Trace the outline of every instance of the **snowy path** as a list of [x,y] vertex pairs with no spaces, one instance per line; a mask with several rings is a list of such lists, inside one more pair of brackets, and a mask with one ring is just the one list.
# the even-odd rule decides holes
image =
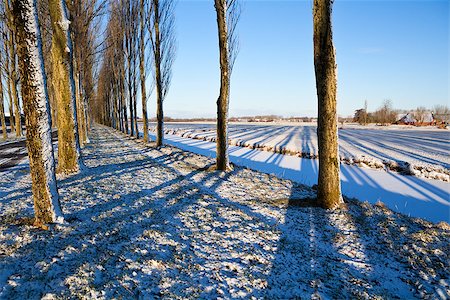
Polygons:
[[[8,169],[18,164],[26,163],[28,161],[28,157],[26,145],[26,140],[25,136],[20,138],[15,138],[6,141],[0,142],[0,170],[4,169]],[[52,134],[52,140],[55,145],[57,142],[57,131],[53,129]]]
[[151,143],[148,147],[109,128],[96,126],[91,133],[91,143],[82,151],[87,168],[78,174],[58,179],[58,187],[67,224],[53,226],[50,231],[38,231],[18,218],[32,216],[29,170],[19,167],[0,172],[0,299],[112,299],[136,299],[250,298],[263,299],[309,298],[445,298],[450,296],[449,279],[450,227],[445,224],[435,225],[420,219],[409,218],[382,207],[349,200],[347,209],[328,210],[296,206],[302,198],[311,196],[313,191],[308,187],[240,167],[228,173],[207,170],[215,160],[167,146],[157,149]]
[[[381,201],[393,210],[416,217],[420,217],[434,222],[445,221],[450,222],[450,183],[441,181],[401,175],[393,172],[388,172],[345,165],[341,165],[342,190],[344,195],[373,203]],[[317,171],[318,161],[235,146],[229,146],[230,160],[236,164],[291,180],[311,186],[317,183]],[[166,135],[166,142],[179,148],[211,157],[215,157],[215,143],[181,137],[173,135]],[[153,138],[155,134],[149,133]]]

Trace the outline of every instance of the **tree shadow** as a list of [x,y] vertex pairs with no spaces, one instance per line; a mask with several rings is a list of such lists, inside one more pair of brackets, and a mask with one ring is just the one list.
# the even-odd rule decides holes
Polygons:
[[[313,297],[336,298],[366,298],[364,292],[387,297],[398,294],[389,287],[379,288],[381,271],[390,270],[395,275],[397,271],[380,266],[380,272],[371,273],[381,254],[387,263],[391,254],[381,247],[385,254],[367,252],[385,238],[387,244],[400,229],[389,223],[389,232],[381,232],[383,239],[364,238],[371,227],[364,223],[364,209],[350,216],[343,210],[330,212],[317,208],[299,207],[301,199],[310,198],[314,192],[308,187],[293,184],[290,190],[285,187],[286,183],[270,176],[267,180],[281,191],[287,190],[288,196],[282,199],[277,190],[265,196],[253,183],[260,174],[239,167],[230,172],[206,171],[213,161],[187,152],[162,147],[158,149],[133,144],[134,151],[125,150],[122,163],[109,161],[111,154],[121,148],[105,147],[92,156],[86,155],[88,170],[60,181],[60,190],[68,224],[54,227],[52,232],[36,231],[10,225],[5,232],[11,236],[0,251],[15,254],[0,257],[1,268],[0,285],[4,287],[0,296],[7,298],[23,298],[25,290],[27,298],[39,298],[50,292],[62,297],[149,298],[295,298]],[[24,242],[16,243],[13,237],[20,237]],[[84,151],[95,151],[93,146]],[[113,160],[117,160],[122,156],[116,155]]]
[[425,232],[434,236],[428,223],[418,219],[412,219],[392,211],[383,206],[375,206],[352,199],[345,199],[346,207],[333,210],[327,210],[310,206],[310,197],[303,198],[298,196],[290,196],[284,206],[285,212],[284,219],[279,225],[279,238],[270,272],[267,277],[267,288],[263,298],[272,299],[306,299],[393,298],[409,299],[418,297],[445,298],[449,292],[445,282],[448,277],[448,262],[444,261],[448,254],[442,254],[440,250],[448,248],[437,236],[431,240],[421,241],[420,236]]

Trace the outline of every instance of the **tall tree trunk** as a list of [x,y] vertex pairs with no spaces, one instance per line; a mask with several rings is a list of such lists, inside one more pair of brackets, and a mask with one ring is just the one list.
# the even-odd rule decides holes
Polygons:
[[[3,139],[7,139],[8,135],[7,134],[6,122],[5,118],[4,103],[3,87],[2,76],[2,71],[0,71],[0,121],[2,125],[2,133]],[[1,54],[0,57],[1,59]]]
[[221,77],[220,94],[217,101],[217,127],[216,156],[216,169],[225,171],[229,168],[228,147],[228,113],[229,101],[230,79],[230,70],[228,52],[228,46],[226,15],[227,8],[226,5],[226,0],[215,0],[215,6],[217,17],[220,58],[220,71]]
[[123,65],[121,68],[121,77],[120,81],[121,89],[121,99],[122,103],[124,124],[125,129],[125,133],[128,134],[129,132],[128,120],[127,109],[126,101],[125,96],[125,71]]
[[337,91],[335,52],[332,39],[331,13],[332,9],[332,0],[314,0],[314,9],[313,13],[314,25],[314,60],[317,92],[318,98],[318,127],[317,131],[318,137],[319,161],[318,191],[317,193],[318,203],[321,207],[333,209],[343,202],[341,194],[340,183],[340,164],[338,150],[338,124],[336,104],[336,89]]
[[[132,73],[133,71],[131,65],[132,67],[132,53],[133,49],[132,42],[132,28],[126,28],[127,32],[126,41],[128,56],[127,54],[128,74],[128,91],[130,116],[131,136],[135,136],[134,123],[134,115],[133,94],[133,88],[132,79],[133,75]],[[131,19],[131,12],[129,12],[130,14],[129,18]],[[129,26],[130,27],[132,25],[128,24]],[[130,19],[129,22],[131,23]],[[127,8],[130,9],[132,8]]]
[[113,126],[115,129],[120,129],[119,112],[119,93],[118,89],[116,85],[112,83],[113,84],[111,84],[114,97],[113,95],[113,115],[114,119]]
[[[132,85],[130,75],[128,79],[130,81],[128,84],[129,103],[130,115],[130,122],[131,136],[133,136],[135,135],[134,124],[134,113],[133,96]],[[128,74],[131,75],[131,70],[129,70]]]
[[63,216],[60,206],[55,174],[55,166],[51,136],[51,129],[49,103],[43,60],[42,48],[35,0],[13,0],[12,10],[16,29],[18,54],[22,84],[21,90],[25,113],[27,144],[30,167],[36,224],[43,224],[51,222],[63,222]]
[[121,96],[120,81],[118,80],[116,80],[115,85],[117,90],[118,104],[118,109],[119,127],[121,132],[124,132],[124,123],[123,118],[122,101]]
[[73,69],[73,51],[69,27],[70,23],[67,16],[67,9],[65,5],[65,0],[49,0],[49,6],[53,32],[52,39],[52,46],[51,50],[53,70],[52,75],[55,94],[57,102],[58,134],[58,172],[67,173],[77,172],[81,164],[80,147],[78,135],[77,113],[76,108],[75,85]]
[[[78,134],[80,142],[80,146],[84,146],[85,145],[87,141],[87,137],[86,122],[84,111],[84,100],[85,102],[83,91],[82,81],[82,77],[81,73],[77,67],[76,76],[76,82],[77,106],[78,128]],[[74,62],[76,61],[75,59]]]
[[[135,135],[138,139],[139,137],[139,133],[137,119],[137,81],[134,75],[133,80],[133,96],[134,114],[134,118],[133,122],[135,127]],[[136,59],[136,58],[137,57],[133,58]]]
[[8,93],[9,103],[10,123],[10,127],[11,133],[15,132],[15,115],[13,102],[12,91],[12,83],[10,79],[8,79]]
[[50,101],[50,105],[51,115],[52,125],[51,123],[52,128],[57,128],[57,106],[56,102],[54,89],[53,84],[51,84],[53,81],[51,74],[51,71],[50,74],[49,73],[45,73],[49,75],[50,76],[47,76],[47,82],[51,82],[48,85],[48,92]]
[[[5,0],[4,2],[5,8],[5,15],[7,18],[7,23],[9,31],[9,37],[7,42],[8,46],[9,54],[6,50],[6,42],[5,45],[5,55],[9,55],[9,61],[7,58],[7,62],[8,76],[9,80],[8,82],[10,90],[9,89],[10,105],[10,118],[11,130],[15,130],[17,138],[18,137],[22,136],[22,131],[20,109],[18,94],[17,83],[16,57],[15,40],[15,30],[13,22],[13,17],[9,1]],[[14,120],[13,117],[13,111],[14,113]]]
[[11,133],[15,132],[14,110],[12,94],[12,78],[10,66],[10,60],[8,55],[9,53],[9,49],[8,42],[4,42],[5,58],[6,66],[7,78],[8,76],[7,85],[9,104],[9,111],[10,121],[9,119]]
[[144,21],[145,23],[144,8],[145,10],[144,4],[144,0],[140,0],[140,53],[139,57],[140,67],[141,94],[142,105],[143,119],[143,134],[144,142],[148,142],[148,125],[147,104],[146,86],[145,81],[145,47],[144,42],[145,34]]
[[21,113],[18,94],[18,80],[16,66],[16,60],[15,37],[15,30],[11,30],[10,46],[9,51],[10,49],[10,62],[11,72],[12,94],[14,104],[15,122],[15,130],[17,138],[22,136]]
[[[82,93],[83,99],[82,104],[83,108],[84,120],[84,130],[85,130],[84,134],[85,138],[85,142],[88,143],[90,142],[88,132],[89,134],[90,126],[90,122],[88,109],[91,91],[87,89],[83,85],[83,95]],[[88,72],[87,76],[91,76],[93,74],[89,73]],[[83,76],[84,81],[86,77]]]
[[84,147],[85,142],[86,138],[85,139],[84,133],[85,133],[83,125],[84,125],[83,118],[84,120],[84,114],[82,110],[82,106],[83,106],[82,102],[83,100],[81,82],[81,78],[79,68],[80,67],[78,64],[76,59],[73,59],[73,67],[75,86],[76,108],[75,106],[77,119],[78,129],[78,135],[80,147]]
[[154,13],[155,39],[155,50],[154,54],[156,87],[157,105],[156,118],[157,118],[156,139],[156,146],[158,147],[163,145],[164,134],[163,129],[164,116],[163,111],[162,79],[161,76],[161,40],[159,24],[159,0],[153,0],[154,9]]

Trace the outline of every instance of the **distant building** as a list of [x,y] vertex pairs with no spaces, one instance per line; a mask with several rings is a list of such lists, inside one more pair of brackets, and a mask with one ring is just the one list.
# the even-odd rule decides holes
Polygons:
[[408,125],[412,125],[416,124],[417,121],[416,120],[413,116],[412,113],[405,113],[401,114],[398,114],[396,119],[398,120],[394,123],[397,124]]
[[394,124],[409,125],[413,125],[417,126],[422,125],[435,125],[436,123],[435,119],[432,112],[428,111],[421,113],[420,115],[416,112],[411,112],[400,114],[397,115],[397,120]]

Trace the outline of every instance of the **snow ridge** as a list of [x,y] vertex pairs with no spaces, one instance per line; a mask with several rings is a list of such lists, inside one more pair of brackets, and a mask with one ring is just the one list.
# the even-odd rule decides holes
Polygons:
[[[402,174],[415,176],[423,178],[435,179],[450,182],[450,169],[443,167],[449,163],[435,164],[425,163],[414,160],[404,161],[399,158],[383,158],[382,154],[371,155],[363,148],[372,149],[374,144],[365,144],[364,137],[361,137],[359,148],[363,149],[364,151],[359,150],[353,146],[349,148],[354,152],[347,151],[348,145],[347,141],[344,146],[340,145],[340,159],[342,163],[349,165],[356,165],[362,167],[398,172]],[[273,129],[273,135],[267,135],[265,131],[262,131],[260,139],[256,133],[261,129],[254,129],[255,125],[242,125],[231,129],[229,144],[236,146],[305,158],[312,159],[317,159],[318,155],[317,148],[310,145],[304,145],[300,146],[293,141],[283,144],[277,136],[277,134],[284,138],[284,132],[277,133],[277,129]],[[171,124],[170,128],[165,130],[165,134],[170,134],[193,139],[214,142],[216,141],[215,132],[210,126],[195,124]],[[240,127],[244,127],[248,127],[245,134],[232,134]],[[302,143],[307,143],[316,144],[315,137],[310,136],[311,141],[305,141]],[[350,129],[346,130],[342,130],[344,134],[355,129]],[[154,127],[150,127],[150,131],[154,131]],[[450,149],[450,143],[445,147]],[[387,135],[389,135],[389,131],[385,130]],[[404,152],[398,149],[399,153]],[[287,131],[293,131],[291,128]]]

